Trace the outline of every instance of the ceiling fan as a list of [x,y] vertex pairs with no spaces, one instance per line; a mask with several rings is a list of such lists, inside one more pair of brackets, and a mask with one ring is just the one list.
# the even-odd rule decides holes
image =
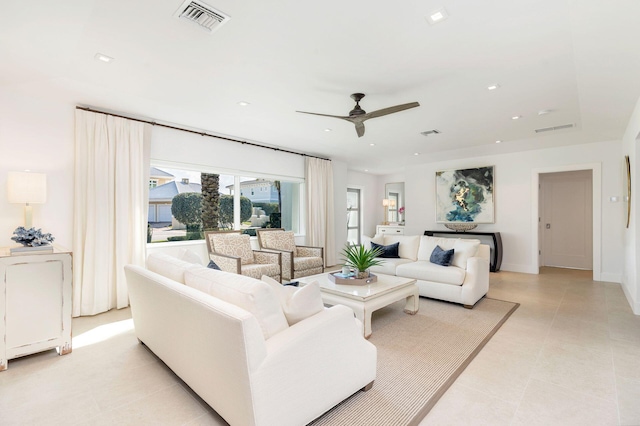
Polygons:
[[373,118],[379,117],[412,108],[420,106],[419,102],[413,102],[381,109],[368,113],[360,107],[359,102],[366,95],[361,93],[353,93],[350,97],[355,100],[356,104],[353,110],[350,111],[348,116],[343,116],[323,114],[315,113],[311,112],[297,111],[296,112],[314,115],[337,118],[352,122],[355,126],[358,137],[362,137],[365,132],[364,121]]

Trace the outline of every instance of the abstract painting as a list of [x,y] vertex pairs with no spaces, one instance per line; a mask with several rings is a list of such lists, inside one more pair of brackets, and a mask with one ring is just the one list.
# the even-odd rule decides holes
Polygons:
[[494,223],[494,166],[442,171],[436,171],[436,223],[456,222],[461,223]]

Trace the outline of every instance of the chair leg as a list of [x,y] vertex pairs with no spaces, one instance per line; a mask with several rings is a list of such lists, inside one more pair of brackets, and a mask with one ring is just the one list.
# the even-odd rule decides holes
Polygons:
[[372,389],[374,382],[373,380],[372,382],[371,382],[361,389],[361,390],[365,392],[370,390],[371,389]]

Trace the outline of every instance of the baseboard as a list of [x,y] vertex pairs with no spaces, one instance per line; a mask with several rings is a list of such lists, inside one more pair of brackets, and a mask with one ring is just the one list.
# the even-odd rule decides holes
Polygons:
[[501,271],[517,272],[522,273],[535,274],[539,274],[539,268],[528,265],[517,264],[501,263]]
[[607,282],[622,284],[622,274],[611,273],[607,273],[601,272],[600,277],[600,281]]
[[628,290],[627,286],[623,283],[621,286],[627,300],[632,310],[635,315],[640,315],[640,302],[636,302],[631,295]]

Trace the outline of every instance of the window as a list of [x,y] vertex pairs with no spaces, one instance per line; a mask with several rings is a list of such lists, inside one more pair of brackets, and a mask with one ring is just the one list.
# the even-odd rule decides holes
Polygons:
[[359,245],[360,243],[361,228],[360,211],[360,189],[348,188],[347,191],[347,241],[350,243]]
[[[217,225],[218,229],[242,229],[251,235],[255,235],[255,229],[265,227],[281,227],[298,233],[300,229],[301,183],[219,174],[217,178],[218,190],[218,207],[219,215]],[[193,196],[184,194],[198,194],[197,206],[205,207],[208,199],[211,203],[211,192],[205,190],[213,184],[208,180],[215,179],[214,174],[204,174],[194,171],[162,168],[173,176],[173,180],[150,189],[148,220],[151,230],[150,242],[160,242],[202,239],[203,222],[207,222],[207,217],[200,214],[193,216],[193,202],[182,202],[185,211],[180,211],[179,216],[175,218],[172,212],[173,199],[180,194],[180,201]],[[240,195],[240,212],[235,211],[236,204],[235,195],[237,191]],[[205,229],[215,229],[214,227],[205,225]],[[262,188],[256,192],[253,188]]]
[[158,186],[158,180],[156,179],[150,179],[149,182],[149,188],[156,188],[154,187]]

